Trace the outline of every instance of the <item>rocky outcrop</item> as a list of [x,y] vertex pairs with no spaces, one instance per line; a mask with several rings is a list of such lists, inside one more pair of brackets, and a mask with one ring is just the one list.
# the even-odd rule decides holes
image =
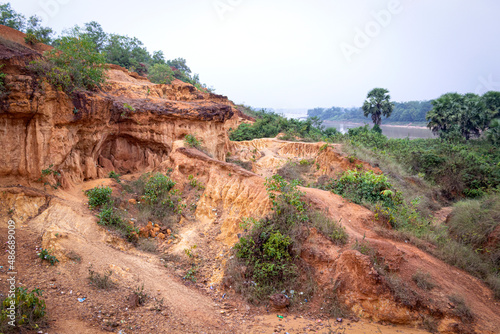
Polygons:
[[42,49],[33,49],[19,40],[20,32],[10,31],[9,40],[0,39],[0,63],[4,65],[3,71],[8,74],[5,80],[8,93],[1,100],[0,127],[3,152],[0,158],[0,177],[6,180],[10,177],[29,182],[38,181],[44,169],[48,173],[46,177],[49,183],[67,187],[72,183],[104,176],[111,170],[126,173],[155,168],[168,158],[174,141],[183,139],[188,133],[194,135],[201,140],[206,153],[223,161],[228,148],[228,139],[224,124],[233,117],[235,109],[230,101],[224,96],[200,92],[193,86],[177,80],[169,85],[156,85],[137,75],[117,66],[111,66],[108,71],[108,82],[100,92],[79,92],[69,96],[30,74],[24,66],[39,56]]

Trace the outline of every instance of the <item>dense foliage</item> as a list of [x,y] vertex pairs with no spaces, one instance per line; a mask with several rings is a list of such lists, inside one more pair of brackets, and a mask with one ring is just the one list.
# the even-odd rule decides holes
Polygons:
[[286,135],[281,139],[290,140],[299,139],[313,141],[320,141],[338,134],[337,130],[333,128],[325,129],[321,126],[322,121],[315,117],[309,118],[306,120],[288,119],[273,112],[268,112],[264,110],[257,111],[253,110],[251,115],[257,119],[253,124],[243,123],[237,129],[230,132],[230,139],[235,141],[250,140],[257,138],[269,138],[276,137],[280,132]]
[[[420,123],[427,122],[425,118],[428,111],[431,110],[432,106],[430,101],[411,101],[407,102],[394,102],[394,107],[390,117],[385,120],[385,122],[407,122],[405,123],[414,122]],[[334,107],[329,108],[316,108],[308,110],[308,117],[318,117],[323,120],[365,122],[366,118],[364,117],[363,110],[359,107],[348,108]]]
[[[150,53],[138,38],[115,34],[107,34],[99,23],[95,21],[88,22],[81,26],[77,25],[64,31],[62,35],[56,38],[51,37],[54,33],[52,29],[41,25],[41,18],[32,15],[28,20],[21,14],[12,9],[10,3],[0,4],[0,23],[26,33],[25,41],[30,44],[39,43],[50,44],[61,50],[69,39],[84,39],[86,43],[90,42],[95,53],[106,63],[115,64],[148,77],[153,83],[169,83],[175,78],[192,84],[200,90],[206,92],[211,92],[215,90],[201,83],[198,74],[191,74],[191,70],[187,65],[185,59],[181,58],[166,60],[161,50]],[[56,80],[61,87],[61,82],[66,82],[67,78],[61,73],[50,73],[51,80]]]
[[53,85],[68,93],[81,89],[88,90],[94,90],[100,87],[105,81],[105,60],[102,54],[96,53],[94,43],[87,37],[83,36],[79,38],[75,37],[63,37],[59,39],[56,48],[46,53],[44,58],[30,63],[30,69],[40,76],[45,78]]
[[[308,298],[307,286],[303,279],[299,279],[299,272],[307,272],[305,262],[300,258],[301,244],[307,236],[307,232],[303,228],[308,222],[338,244],[345,244],[347,240],[347,235],[344,228],[320,214],[307,211],[306,204],[300,199],[304,194],[297,189],[298,181],[287,182],[279,176],[275,175],[266,179],[266,187],[269,197],[273,204],[273,212],[267,217],[260,220],[251,219],[245,220],[244,225],[252,224],[250,231],[235,245],[235,258],[231,265],[230,271],[236,283],[236,290],[240,292],[253,302],[266,301],[270,294],[282,292],[284,289],[293,303],[294,301],[294,291],[305,291],[301,298]],[[244,267],[244,273],[241,272],[240,266]]]
[[410,174],[420,174],[433,183],[439,186],[444,196],[451,199],[464,196],[471,197],[477,197],[492,189],[498,189],[500,185],[500,152],[497,146],[492,145],[486,140],[478,140],[463,142],[453,142],[436,139],[390,139],[369,129],[367,125],[364,127],[352,129],[343,138],[356,147],[367,147],[379,156],[386,156],[391,158],[404,166]]
[[[46,310],[45,302],[42,298],[42,290],[37,288],[28,293],[28,288],[20,287],[16,287],[15,292],[3,299],[0,305],[0,331],[7,333],[12,331],[23,332],[26,330],[32,330],[40,328],[40,325],[45,324]],[[14,310],[14,319],[11,318],[11,305],[15,305]],[[12,321],[15,325],[8,324]]]
[[433,109],[427,114],[428,126],[433,132],[443,138],[454,139],[461,136],[468,140],[474,137],[479,137],[483,131],[487,128],[493,116],[496,111],[490,111],[483,97],[470,93],[463,95],[456,93],[449,93],[443,95],[437,99],[432,101]]
[[385,175],[381,174],[376,174],[372,171],[347,170],[337,179],[331,179],[329,183],[323,187],[337,194],[341,195],[350,199],[357,204],[362,204],[363,202],[380,203],[389,208],[393,208],[401,202],[401,196],[392,186]]
[[27,21],[23,14],[18,13],[12,9],[10,3],[6,3],[4,4],[0,4],[0,24],[10,27],[14,29],[22,31],[26,33],[25,41],[30,44],[39,43],[49,43],[51,40],[51,35],[53,34],[53,30],[50,28],[41,26],[41,20],[37,15],[31,16]]

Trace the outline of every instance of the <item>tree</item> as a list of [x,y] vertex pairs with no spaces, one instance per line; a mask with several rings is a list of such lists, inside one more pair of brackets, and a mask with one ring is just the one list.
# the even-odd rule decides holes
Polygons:
[[41,27],[41,20],[38,16],[34,15],[29,18],[27,25],[26,33],[25,42],[29,44],[42,43],[49,44],[51,41],[51,35],[54,33],[52,29],[48,27]]
[[159,50],[160,51],[154,51],[152,56],[153,64],[166,64],[163,51]]
[[0,24],[22,31],[24,29],[25,23],[25,18],[23,15],[16,12],[11,8],[10,3],[5,3],[7,4],[1,4],[0,7]]
[[169,60],[168,59],[167,64],[172,67],[173,67],[178,70],[185,73],[185,74],[189,74],[191,73],[191,69],[187,66],[186,61],[186,59],[182,58],[175,58],[177,59]]
[[158,63],[156,64],[155,64],[149,68],[149,73],[148,78],[151,82],[159,84],[169,84],[173,81],[174,77],[174,73],[170,67],[169,65]]
[[492,115],[492,118],[500,117],[500,92],[496,91],[490,91],[486,93],[482,97],[486,105],[486,108],[491,111]]
[[449,138],[461,136],[468,140],[473,137],[479,137],[487,127],[491,119],[491,114],[487,109],[484,99],[475,94],[470,93],[463,95],[456,93],[448,93],[432,101],[433,108],[428,113],[426,117],[428,121],[428,127],[442,138]]
[[38,60],[31,63],[30,68],[39,75],[45,78],[53,85],[60,88],[68,94],[73,92],[78,89],[85,89],[94,90],[100,87],[105,81],[105,59],[103,55],[95,51],[95,45],[88,36],[74,37],[65,36],[60,38],[57,42],[57,47],[49,52],[45,53],[45,59]]
[[367,94],[367,99],[364,103],[362,107],[363,112],[365,117],[371,114],[372,118],[374,124],[380,126],[381,122],[381,116],[389,117],[394,109],[394,104],[390,100],[389,90],[382,88],[375,88]]

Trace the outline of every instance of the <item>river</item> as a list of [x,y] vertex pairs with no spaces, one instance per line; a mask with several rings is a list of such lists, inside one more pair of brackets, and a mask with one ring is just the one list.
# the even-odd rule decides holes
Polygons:
[[[435,138],[432,132],[427,128],[423,127],[388,125],[381,125],[382,133],[389,138],[408,138],[412,139],[421,138]],[[348,129],[363,126],[366,124],[357,123],[353,123],[338,121],[324,121],[323,124],[326,128],[334,127],[342,133],[346,133]]]

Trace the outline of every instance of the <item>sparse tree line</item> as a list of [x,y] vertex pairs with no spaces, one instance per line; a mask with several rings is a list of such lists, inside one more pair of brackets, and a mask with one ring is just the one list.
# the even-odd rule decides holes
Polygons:
[[[76,89],[94,89],[99,87],[105,80],[103,69],[106,63],[119,65],[129,70],[148,77],[151,82],[162,84],[168,84],[177,79],[195,85],[199,90],[212,92],[214,88],[209,88],[200,82],[198,73],[193,75],[184,58],[166,60],[163,51],[159,50],[150,53],[138,38],[114,34],[109,34],[105,32],[100,24],[94,21],[65,30],[60,36],[54,37],[55,33],[51,28],[42,26],[40,17],[32,16],[28,19],[23,15],[13,10],[10,3],[0,4],[0,24],[22,31],[26,34],[25,42],[29,44],[44,43],[54,46],[55,51],[47,53],[46,61],[42,64],[34,64],[34,70],[39,74],[43,74],[53,84],[67,92],[71,92]],[[69,66],[77,66],[77,68],[69,68]],[[59,51],[67,54],[63,56]],[[60,57],[65,59],[56,59]]]
[[[500,144],[500,92],[490,91],[481,96],[473,93],[462,94],[454,93],[447,93],[436,99],[422,102],[416,101],[401,103],[390,102],[389,90],[381,88],[375,88],[367,94],[367,98],[361,108],[346,109],[335,107],[329,109],[317,108],[308,110],[308,116],[322,119],[339,120],[359,120],[362,116],[366,117],[371,116],[376,131],[380,131],[382,116],[393,119],[394,112],[402,115],[417,111],[419,121],[425,120],[432,131],[441,138],[454,141],[462,139],[467,140],[484,136],[493,143]],[[407,117],[399,117],[398,120],[407,120]]]

